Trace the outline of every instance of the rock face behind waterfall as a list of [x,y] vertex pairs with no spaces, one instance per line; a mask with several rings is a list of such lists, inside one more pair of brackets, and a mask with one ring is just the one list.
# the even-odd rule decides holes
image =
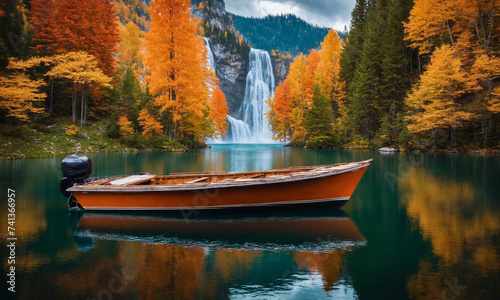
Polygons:
[[236,114],[238,111],[245,94],[245,86],[248,67],[244,62],[244,59],[238,54],[232,53],[222,45],[217,43],[211,43],[212,51],[215,59],[216,73],[220,81],[220,85],[221,89],[225,95],[229,106],[230,114]]

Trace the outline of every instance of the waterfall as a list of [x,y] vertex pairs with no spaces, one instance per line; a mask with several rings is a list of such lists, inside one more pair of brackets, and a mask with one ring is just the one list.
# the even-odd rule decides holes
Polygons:
[[210,43],[210,39],[206,37],[204,37],[205,44],[207,48],[208,52],[207,54],[208,58],[208,61],[213,71],[214,70],[215,72],[216,68],[215,61],[212,50],[211,49]]
[[238,114],[241,119],[236,119],[228,115],[228,133],[226,137],[218,142],[241,143],[277,143],[272,138],[272,133],[267,119],[265,113],[269,111],[269,107],[266,102],[274,94],[275,83],[270,56],[267,51],[255,49],[250,49],[249,70],[246,80],[245,95]]

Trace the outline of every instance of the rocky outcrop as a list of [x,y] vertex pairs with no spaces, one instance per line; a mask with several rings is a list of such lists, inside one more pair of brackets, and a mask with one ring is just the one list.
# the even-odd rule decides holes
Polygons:
[[285,80],[291,63],[292,62],[292,58],[290,54],[288,53],[280,53],[276,51],[272,51],[271,54],[271,59],[274,75],[276,86],[281,82]]
[[192,1],[191,10],[192,8],[192,14],[200,20],[204,20],[207,16],[209,22],[212,27],[217,26],[220,30],[225,31],[230,30],[230,25],[225,22],[223,17],[227,14],[225,9],[225,5],[224,1],[215,1],[210,8],[209,12],[205,11],[207,10],[198,9],[199,5],[196,1]]
[[246,77],[248,71],[248,67],[245,63],[243,58],[238,54],[233,53],[220,44],[214,43],[216,44],[212,44],[212,51],[215,59],[216,73],[220,81],[220,85],[221,89],[225,95],[231,115],[235,115],[237,113],[244,98],[245,91]]

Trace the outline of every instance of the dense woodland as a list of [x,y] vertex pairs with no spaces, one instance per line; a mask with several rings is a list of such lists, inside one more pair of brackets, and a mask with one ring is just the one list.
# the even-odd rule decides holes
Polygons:
[[[315,147],[338,147],[357,148],[391,146],[419,150],[489,148],[500,147],[500,56],[500,2],[489,0],[471,2],[450,0],[384,0],[374,1],[358,0],[352,13],[351,26],[347,41],[327,57],[333,61],[333,73],[327,73],[331,78],[323,78],[323,56],[318,65],[316,53],[297,57],[291,67],[286,81],[277,88],[274,99],[270,103],[273,109],[269,117],[278,138],[296,145]],[[318,53],[328,51],[328,35]],[[331,86],[324,85],[325,79]]]
[[111,2],[103,0],[80,1],[74,0],[32,0],[27,4],[20,0],[1,0],[0,5],[0,16],[3,30],[0,46],[2,50],[0,80],[0,122],[10,126],[3,128],[4,134],[11,135],[18,133],[16,126],[27,123],[40,125],[36,129],[55,122],[56,118],[71,116],[72,125],[65,130],[68,136],[78,134],[79,128],[90,122],[106,122],[106,134],[132,146],[148,145],[160,149],[173,138],[189,146],[202,146],[206,138],[225,134],[227,127],[225,117],[227,110],[225,98],[218,87],[216,79],[206,60],[207,52],[202,36],[196,34],[202,29],[201,21],[191,17],[190,0],[152,1],[150,10],[145,2],[136,0],[122,0]]
[[[175,140],[194,147],[203,145],[206,138],[225,134],[227,106],[224,95],[217,86],[217,80],[206,59],[207,52],[202,36],[206,36],[247,58],[250,47],[245,34],[237,31],[236,17],[218,13],[212,8],[219,0],[195,1],[195,8],[204,14],[201,20],[191,15],[189,0],[156,1],[120,0],[111,2],[102,0],[0,0],[0,129],[2,136],[19,136],[18,127],[28,125],[40,131],[60,119],[68,123],[65,135],[74,136],[85,126],[104,123],[106,135],[132,147],[166,149],[165,145]],[[271,108],[268,117],[277,139],[298,146],[313,148],[335,147],[358,148],[393,146],[405,149],[434,150],[493,148],[500,147],[500,2],[489,0],[471,2],[452,0],[357,0],[347,40],[335,30],[326,31],[318,48],[297,55],[288,69],[287,78],[277,86],[273,99],[267,99]],[[300,22],[296,17],[288,15],[277,19]],[[275,17],[247,22],[276,22]],[[283,36],[290,27],[282,24]],[[290,47],[284,44],[271,47]]]
[[[313,26],[303,20],[292,14],[283,14],[281,15],[269,16],[262,18],[252,18],[232,15],[235,27],[243,35],[250,45],[256,48],[266,50],[270,52],[273,50],[281,52],[288,52],[295,56],[301,53],[308,53],[312,49],[318,48],[321,42],[328,32],[327,28]],[[338,33],[343,39],[345,34]]]

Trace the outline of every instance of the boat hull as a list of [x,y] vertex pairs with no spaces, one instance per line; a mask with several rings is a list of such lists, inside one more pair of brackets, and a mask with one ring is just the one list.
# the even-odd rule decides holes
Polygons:
[[306,178],[281,182],[254,184],[245,184],[234,186],[204,186],[188,189],[172,189],[166,190],[156,189],[146,190],[98,190],[94,191],[86,190],[72,190],[71,192],[81,206],[87,210],[130,210],[134,211],[175,210],[229,209],[242,208],[255,208],[271,206],[296,205],[308,205],[327,204],[331,207],[341,207],[348,201],[368,166],[368,165],[351,171],[313,178]]

